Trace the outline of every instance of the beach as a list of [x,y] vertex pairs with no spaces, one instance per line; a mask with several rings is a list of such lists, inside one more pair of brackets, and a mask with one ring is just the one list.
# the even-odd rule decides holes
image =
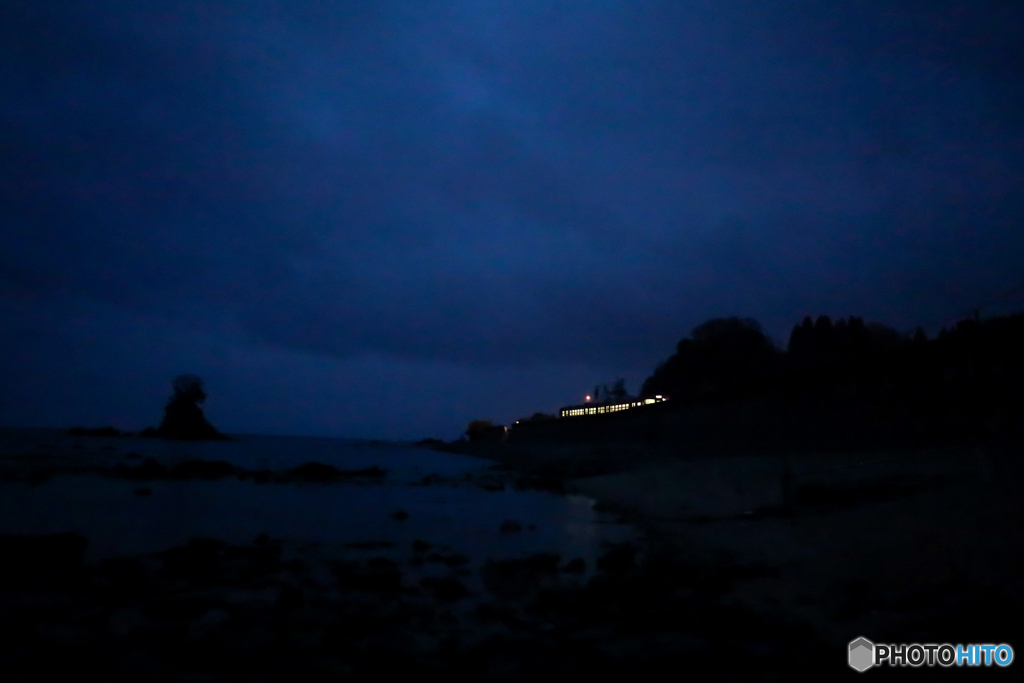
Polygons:
[[821,455],[790,459],[790,500],[786,501],[784,466],[776,457],[724,458],[573,481],[568,487],[631,512],[676,562],[747,571],[747,578],[737,583],[728,599],[763,614],[784,614],[811,625],[826,643],[838,648],[862,634],[886,642],[948,642],[981,637],[971,631],[1008,639],[1011,634],[996,635],[1000,625],[1017,631],[1014,609],[1022,604],[1021,571],[1024,567],[1021,536],[1024,508],[1019,495],[1022,471],[1018,453],[969,446],[940,452]]
[[1024,604],[1021,576],[1024,569],[1024,502],[1019,494],[1024,478],[1019,439],[991,439],[941,448],[840,452],[701,456],[662,446],[491,447],[480,451],[523,473],[525,480],[544,481],[563,490],[593,497],[602,509],[613,510],[646,532],[652,557],[686,595],[708,597],[770,627],[796,628],[829,654],[821,666],[844,662],[846,644],[862,635],[877,642],[1019,642],[1022,629],[1016,616]]
[[[1,593],[7,681],[88,674],[101,680],[373,680],[442,676],[447,680],[560,680],[581,674],[599,680],[677,680],[684,673],[705,680],[817,680],[855,673],[846,664],[846,643],[862,635],[879,642],[1019,642],[1020,571],[1021,471],[1015,443],[991,443],[920,452],[706,456],[650,445],[434,444],[457,458],[445,462],[423,447],[389,452],[362,445],[340,467],[296,465],[307,452],[273,460],[261,471],[249,448],[229,461],[173,459],[171,451],[153,451],[162,461],[127,456],[115,441],[80,441],[96,455],[87,472],[66,470],[86,462],[55,447],[4,461],[3,473],[23,496],[69,501],[68,487],[90,486],[120,505],[149,505],[178,491],[198,511],[199,525],[146,547],[123,544],[96,555],[101,534],[45,528],[0,537],[6,559]],[[310,520],[269,533],[206,526],[211,492],[246,519],[273,502],[274,515],[304,508]],[[334,507],[322,507],[337,494],[360,510],[357,524],[344,517],[318,539],[302,531]],[[238,445],[222,445],[189,455],[217,456]],[[420,473],[416,463],[432,462],[441,472]],[[510,504],[529,501],[515,514]]]

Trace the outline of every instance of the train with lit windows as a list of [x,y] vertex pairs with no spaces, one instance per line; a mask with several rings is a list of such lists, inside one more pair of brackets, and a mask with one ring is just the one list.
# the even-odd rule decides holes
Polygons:
[[560,417],[565,418],[612,413],[646,406],[666,401],[667,397],[659,395],[653,397],[629,398],[607,401],[600,404],[588,401],[583,404],[560,408]]

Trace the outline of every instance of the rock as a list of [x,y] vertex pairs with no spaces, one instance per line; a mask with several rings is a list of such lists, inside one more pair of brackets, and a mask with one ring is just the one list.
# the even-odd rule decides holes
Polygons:
[[121,431],[111,426],[105,426],[107,427],[93,428],[73,427],[67,430],[66,434],[70,436],[88,436],[111,437],[117,437],[125,435]]
[[359,542],[345,543],[346,547],[364,550],[370,550],[395,547],[395,543],[383,541],[363,541]]
[[265,484],[273,479],[273,473],[268,470],[260,470],[252,472],[246,473],[239,478],[251,478],[256,484]]
[[585,572],[586,568],[586,562],[581,558],[575,558],[568,562],[562,567],[561,571],[568,573],[572,573],[581,574]]
[[608,572],[617,573],[625,571],[634,566],[637,553],[637,547],[630,543],[614,544],[609,551],[596,562],[597,568]]
[[492,602],[486,602],[478,605],[476,611],[476,616],[483,621],[488,622],[497,622],[506,624],[510,626],[520,626],[522,621],[511,606]]
[[342,471],[331,465],[324,464],[317,462],[309,462],[286,471],[287,475],[292,478],[307,481],[326,482],[339,480],[342,476]]
[[27,536],[0,536],[0,576],[5,583],[9,581],[33,581],[55,573],[77,572],[82,569],[82,563],[85,549],[88,543],[85,537],[75,533],[54,534]]
[[377,466],[371,466],[360,470],[350,470],[342,471],[343,476],[350,477],[364,477],[381,478],[386,476],[387,472],[388,471]]
[[163,573],[169,578],[175,579],[206,580],[213,578],[218,570],[218,562],[223,556],[226,544],[218,540],[205,538],[192,539],[184,546],[174,548],[157,554],[163,561]]
[[406,521],[409,517],[409,513],[403,510],[399,510],[391,514],[392,518],[398,521]]
[[505,534],[514,534],[522,531],[522,525],[513,520],[505,520],[500,524],[499,529],[500,533]]
[[412,548],[414,552],[418,553],[425,552],[431,548],[432,544],[428,542],[421,540],[414,540],[412,543]]
[[331,564],[331,572],[335,577],[339,586],[344,589],[364,590],[376,593],[395,593],[401,590],[401,574],[395,562],[386,558],[373,558],[368,564],[369,570],[363,570],[358,562],[350,561],[336,561]]
[[119,604],[130,603],[143,594],[148,593],[152,585],[149,571],[142,561],[137,558],[127,557],[116,557],[102,560],[99,564],[96,576],[101,577],[103,584],[110,586],[107,593],[112,600]]
[[544,553],[538,553],[525,558],[502,560],[488,560],[485,564],[485,570],[492,574],[508,576],[521,573],[551,573],[556,572],[560,556],[556,554]]
[[547,491],[559,493],[565,493],[565,487],[564,478],[558,476],[540,475],[523,475],[518,478],[515,483],[516,490],[530,490]]
[[112,613],[109,619],[109,628],[116,636],[123,637],[129,636],[144,627],[148,622],[137,607],[124,607]]
[[453,567],[461,566],[470,563],[470,558],[462,554],[455,553],[453,554],[442,558],[442,562],[448,566]]
[[488,590],[500,597],[507,599],[518,599],[537,589],[549,578],[557,572],[560,556],[556,554],[539,553],[526,558],[496,561],[487,559],[481,571],[481,576]]
[[304,603],[304,595],[301,589],[288,584],[285,584],[281,589],[274,603],[274,608],[280,612],[286,612],[301,608]]
[[51,472],[39,471],[28,474],[25,480],[30,486],[36,486],[48,482],[53,476]]
[[236,473],[235,467],[226,461],[187,460],[174,467],[170,474],[171,478],[182,479],[196,479],[215,480]]
[[219,606],[215,599],[207,596],[195,595],[161,595],[144,606],[143,611],[144,617],[153,621],[172,622],[190,621],[198,619]]
[[454,601],[463,598],[468,594],[468,590],[459,580],[452,577],[425,577],[420,580],[420,585],[432,591],[435,597],[442,600],[449,601]]
[[304,481],[327,482],[332,482],[347,478],[364,477],[381,478],[386,476],[387,471],[377,466],[373,466],[359,470],[341,470],[331,465],[323,464],[315,461],[306,463],[285,472],[287,478]]
[[112,476],[131,480],[140,481],[157,479],[166,477],[168,472],[167,468],[152,458],[145,458],[137,467],[131,467],[123,463],[117,463],[110,471]]
[[370,569],[381,571],[397,571],[397,563],[391,559],[383,557],[374,557],[369,560],[367,564]]
[[271,565],[275,563],[280,559],[282,552],[281,547],[275,545],[263,544],[259,544],[250,547],[242,546],[226,546],[223,551],[224,559],[232,561],[238,561],[250,565]]
[[294,558],[284,563],[284,568],[291,573],[304,577],[308,576],[311,572],[312,568],[308,562],[298,558]]
[[518,563],[522,570],[549,573],[557,571],[560,555],[553,553],[536,553],[521,560],[513,561]]
[[[174,394],[165,407],[165,415],[159,427],[155,430],[156,436],[174,440],[225,440],[229,438],[222,434],[208,422],[198,404],[203,402],[206,397],[201,380],[196,377],[182,376],[175,380]],[[181,380],[187,380],[182,385]]]
[[200,617],[190,623],[188,629],[189,637],[193,639],[201,638],[222,623],[228,620],[229,616],[226,611],[218,607],[209,610]]
[[352,674],[354,670],[353,666],[341,661],[329,659],[311,662],[304,674],[308,680],[321,681],[331,681],[347,679]]

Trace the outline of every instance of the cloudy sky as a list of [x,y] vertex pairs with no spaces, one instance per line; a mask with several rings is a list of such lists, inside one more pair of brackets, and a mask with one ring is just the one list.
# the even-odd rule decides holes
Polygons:
[[[903,329],[936,324],[1023,282],[1024,270],[1024,6],[1012,0],[784,0],[378,0],[68,1],[7,0],[0,10],[0,425],[55,426],[111,424],[132,430],[157,423],[174,375],[192,371],[207,380],[209,418],[224,431],[385,438],[456,437],[473,417],[504,422],[578,401],[596,384],[624,377],[633,391],[697,324],[717,315],[754,316],[780,346],[804,314],[857,315]],[[1019,296],[982,313],[1024,308]]]

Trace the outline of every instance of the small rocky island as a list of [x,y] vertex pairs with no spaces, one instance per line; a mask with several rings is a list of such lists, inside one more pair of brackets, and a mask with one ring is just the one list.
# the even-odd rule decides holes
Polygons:
[[205,400],[207,395],[203,388],[203,380],[196,375],[184,374],[177,377],[173,383],[173,393],[165,407],[165,415],[160,425],[154,430],[151,426],[142,432],[141,436],[155,437],[178,440],[226,440],[230,438],[219,432],[205,417],[200,406]]

